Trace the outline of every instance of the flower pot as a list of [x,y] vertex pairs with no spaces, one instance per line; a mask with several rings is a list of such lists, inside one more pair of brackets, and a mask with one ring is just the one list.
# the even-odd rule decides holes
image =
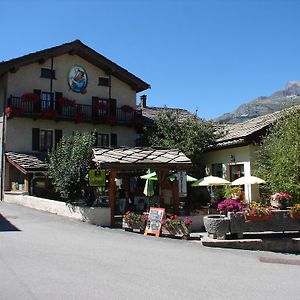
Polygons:
[[300,219],[300,212],[296,212],[290,211],[290,217],[293,219],[298,219],[296,220]]
[[249,215],[245,215],[246,222],[247,221],[269,221],[273,218],[272,217],[271,215],[261,215],[257,216]]

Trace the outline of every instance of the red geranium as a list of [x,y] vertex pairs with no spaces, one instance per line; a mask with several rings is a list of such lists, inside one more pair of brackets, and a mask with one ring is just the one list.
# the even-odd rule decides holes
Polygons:
[[38,94],[32,93],[26,93],[22,95],[21,98],[23,102],[32,102],[34,104],[38,104],[40,101],[40,96]]

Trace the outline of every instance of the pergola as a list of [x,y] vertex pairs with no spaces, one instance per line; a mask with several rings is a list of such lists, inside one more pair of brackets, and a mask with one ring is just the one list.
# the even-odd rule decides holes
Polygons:
[[[115,179],[118,171],[128,171],[146,169],[154,170],[158,175],[159,193],[160,205],[163,205],[163,200],[161,196],[161,191],[167,184],[167,178],[169,170],[186,170],[192,166],[191,160],[187,157],[179,149],[165,149],[138,147],[123,147],[119,148],[93,148],[93,160],[95,163],[96,167],[109,170],[109,203],[111,210],[111,220],[113,225],[114,219],[116,202],[115,191]],[[178,185],[173,183],[172,187],[174,206],[175,210],[178,210],[179,202]]]

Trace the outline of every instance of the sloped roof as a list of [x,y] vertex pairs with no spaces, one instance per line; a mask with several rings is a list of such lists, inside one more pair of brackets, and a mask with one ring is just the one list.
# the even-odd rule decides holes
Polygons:
[[68,53],[71,55],[78,55],[92,64],[98,67],[111,74],[130,85],[138,92],[148,89],[151,86],[125,69],[113,62],[94,50],[83,43],[79,39],[71,42],[36,52],[25,55],[21,57],[2,62],[0,64],[0,76],[9,71],[13,71],[25,65],[41,61],[48,59],[52,56],[57,56],[62,55]]
[[138,147],[123,147],[119,148],[93,148],[93,160],[96,164],[102,168],[113,169],[130,169],[153,168],[157,167],[167,169],[172,168],[183,169],[187,167],[191,166],[191,160],[184,155],[180,150],[176,149],[162,149]]
[[190,113],[188,110],[175,108],[161,107],[143,107],[139,106],[137,109],[142,111],[142,113],[144,121],[145,126],[154,126],[154,121],[159,114],[159,113],[164,112],[176,112],[178,116],[178,122],[181,123],[183,122],[190,117],[194,116],[194,114]]
[[253,141],[259,136],[263,135],[268,127],[272,124],[282,115],[282,111],[277,111],[277,112],[270,114],[262,116],[240,123],[224,125],[220,125],[219,129],[226,133],[224,136],[216,140],[216,144],[211,147],[212,149],[219,148],[223,148],[236,146],[247,145]]
[[6,153],[5,153],[7,160],[18,169],[25,174],[28,173],[35,171],[46,171],[47,169],[47,164],[42,160],[35,155],[33,154],[28,154],[12,152],[8,152]]

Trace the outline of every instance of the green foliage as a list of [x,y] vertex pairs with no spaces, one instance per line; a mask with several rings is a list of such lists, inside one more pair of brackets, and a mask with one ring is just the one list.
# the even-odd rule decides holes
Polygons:
[[270,194],[282,191],[292,195],[293,199],[299,202],[300,184],[300,119],[299,121],[300,113],[299,108],[294,108],[286,111],[284,115],[269,131],[267,135],[263,139],[261,148],[258,151],[258,157],[256,167],[257,169],[256,174],[267,181],[267,188]]
[[49,153],[48,174],[56,191],[66,202],[70,202],[81,194],[84,184],[85,177],[90,168],[92,156],[92,151],[95,141],[95,136],[91,133],[82,133],[76,132],[74,136],[68,137],[63,137],[55,149],[54,149]]
[[212,122],[207,122],[195,116],[192,116],[180,122],[178,111],[172,111],[166,110],[159,113],[155,121],[155,132],[151,134],[148,140],[150,145],[156,147],[161,147],[170,149],[175,148],[179,149],[185,153],[192,161],[196,165],[200,165],[201,154],[211,145],[212,145],[217,137]]

